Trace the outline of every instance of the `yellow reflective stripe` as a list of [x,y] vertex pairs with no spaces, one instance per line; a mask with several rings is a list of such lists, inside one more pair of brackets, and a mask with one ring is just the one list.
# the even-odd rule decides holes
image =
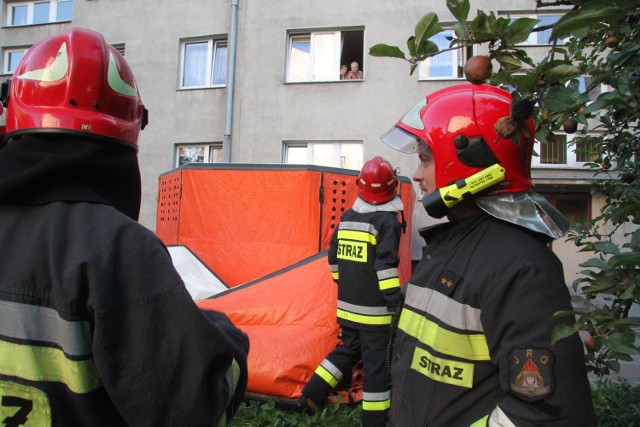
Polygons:
[[93,358],[80,361],[74,361],[67,358],[61,350],[53,348],[22,345],[0,341],[0,374],[17,377],[33,381],[47,381],[64,383],[74,393],[87,393],[101,387],[102,383],[94,363]]
[[472,388],[473,384],[474,364],[440,358],[433,355],[422,348],[416,347],[414,353],[411,365],[411,368],[433,380],[439,382],[467,388]]
[[332,387],[336,387],[339,381],[328,371],[323,367],[322,366],[318,366],[315,371],[315,375],[316,374],[320,377]]
[[392,278],[381,280],[379,282],[379,289],[382,290],[386,290],[394,288],[399,288],[400,286],[400,282],[399,278],[395,277],[396,278]]
[[366,232],[349,230],[339,230],[337,236],[338,240],[346,239],[351,240],[365,242],[375,245],[377,244],[377,238],[371,234]]
[[402,311],[398,328],[441,353],[461,358],[472,360],[490,360],[490,356],[487,342],[483,333],[475,333],[463,334],[450,331],[442,327],[420,315],[405,308]]
[[366,411],[379,411],[386,410],[390,408],[390,399],[386,399],[388,400],[380,401],[367,401],[363,400],[362,403],[362,409]]
[[335,280],[335,281],[339,280],[339,273],[337,272],[331,272],[333,280]]
[[342,319],[351,321],[356,323],[374,325],[382,325],[391,324],[391,315],[375,316],[370,316],[348,312],[337,308],[337,317]]
[[476,421],[469,426],[470,427],[480,427],[487,426],[489,415],[487,415],[482,418]]

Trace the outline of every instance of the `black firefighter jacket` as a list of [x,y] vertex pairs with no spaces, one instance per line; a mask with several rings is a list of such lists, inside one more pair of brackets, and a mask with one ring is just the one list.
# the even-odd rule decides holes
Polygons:
[[392,357],[392,384],[391,424],[396,427],[428,426],[447,427],[485,425],[489,414],[505,417],[516,426],[595,426],[595,419],[580,339],[575,335],[551,345],[551,333],[556,324],[570,319],[551,319],[556,311],[571,309],[570,297],[564,281],[561,263],[548,247],[545,237],[483,214],[422,230],[427,246],[423,257],[406,286],[406,297],[399,321]]

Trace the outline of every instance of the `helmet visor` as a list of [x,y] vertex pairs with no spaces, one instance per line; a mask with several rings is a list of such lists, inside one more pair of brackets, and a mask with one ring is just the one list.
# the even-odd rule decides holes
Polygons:
[[382,134],[381,140],[390,147],[404,153],[417,153],[418,151],[419,144],[423,143],[420,139],[404,130],[396,126],[395,126],[383,135]]

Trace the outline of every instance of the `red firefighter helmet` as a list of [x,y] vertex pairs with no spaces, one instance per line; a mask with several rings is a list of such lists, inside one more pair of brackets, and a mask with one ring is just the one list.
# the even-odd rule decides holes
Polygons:
[[434,92],[423,99],[401,119],[381,138],[387,145],[406,153],[416,153],[420,143],[427,143],[434,156],[436,188],[443,188],[457,181],[468,177],[496,163],[500,164],[505,170],[505,179],[490,189],[488,194],[499,194],[520,192],[533,188],[530,163],[533,151],[534,135],[533,121],[529,118],[520,123],[516,141],[500,137],[493,128],[499,118],[510,116],[512,98],[508,92],[490,85],[461,84],[453,86]]
[[76,28],[67,32],[47,38],[28,49],[19,64],[9,85],[6,124],[7,138],[13,138],[22,134],[55,132],[87,135],[119,142],[126,142],[137,150],[139,133],[147,123],[147,113],[141,101],[132,71],[123,57],[111,46],[107,44],[100,33],[83,29]]
[[393,199],[397,194],[397,175],[391,164],[386,160],[377,156],[365,163],[357,179],[358,193],[359,197],[365,201],[373,205],[377,205],[385,203]]

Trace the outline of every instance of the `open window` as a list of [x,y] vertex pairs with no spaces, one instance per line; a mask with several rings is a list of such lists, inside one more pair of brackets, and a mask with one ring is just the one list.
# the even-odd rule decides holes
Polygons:
[[340,81],[340,66],[345,64],[350,71],[352,63],[357,63],[360,79],[364,79],[363,29],[355,30],[323,30],[308,32],[289,31],[286,76],[286,82]]

